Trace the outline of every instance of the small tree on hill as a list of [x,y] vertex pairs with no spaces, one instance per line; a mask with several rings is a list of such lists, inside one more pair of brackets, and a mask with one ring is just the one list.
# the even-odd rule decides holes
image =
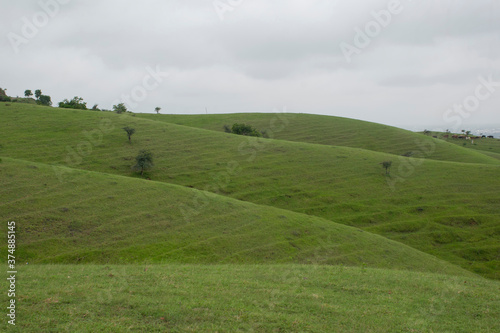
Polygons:
[[389,170],[392,164],[392,161],[385,161],[381,163],[386,172],[386,176],[387,175],[389,174]]
[[36,89],[38,90],[35,90],[35,95],[36,99],[40,99],[41,95],[42,97],[42,91],[40,89]]
[[38,104],[46,106],[51,106],[52,104],[51,97],[47,95],[40,95],[37,102]]
[[143,175],[144,171],[151,169],[154,165],[153,164],[153,155],[150,151],[146,150],[141,150],[135,159],[136,159],[136,163],[132,168],[134,171],[139,172]]
[[155,109],[155,113],[156,111],[158,115],[161,109],[160,107],[156,107]]
[[33,94],[31,90],[25,90],[24,94],[25,96],[25,97],[29,98],[29,97],[33,96]]
[[128,126],[124,127],[123,129],[127,134],[129,140],[129,144],[131,141],[131,136],[135,133],[135,129],[133,128],[131,128]]
[[113,111],[114,111],[119,114],[126,112],[127,112],[127,109],[125,105],[123,104],[125,103],[120,103],[117,105],[113,105]]

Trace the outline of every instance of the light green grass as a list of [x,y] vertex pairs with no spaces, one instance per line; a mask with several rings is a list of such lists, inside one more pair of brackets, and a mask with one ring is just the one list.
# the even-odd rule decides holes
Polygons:
[[[10,331],[27,332],[327,332],[500,332],[500,311],[499,282],[480,278],[458,277],[403,271],[309,265],[130,265],[124,266],[104,265],[29,265],[18,268],[17,326]],[[8,300],[2,292],[2,305]],[[7,327],[3,319],[0,327]]]
[[[486,164],[456,163],[405,158],[373,151],[344,147],[250,138],[158,122],[128,115],[122,116],[105,112],[78,111],[26,106],[16,108],[12,106],[1,109],[3,119],[0,128],[4,136],[0,139],[1,155],[34,161],[64,165],[107,173],[136,177],[130,170],[134,157],[140,149],[149,148],[155,155],[155,169],[147,175],[151,180],[207,190],[237,199],[320,217],[336,222],[358,227],[406,244],[490,278],[500,278],[499,256],[500,170],[498,166]],[[83,132],[103,128],[103,121],[107,121],[102,137],[102,143],[95,146],[88,139]],[[190,208],[197,214],[209,214],[191,200],[183,203],[188,213]],[[68,154],[68,149],[75,151],[79,148],[91,147],[79,161]],[[385,176],[380,162],[392,159],[393,165],[390,176]],[[129,125],[137,129],[129,145],[125,132],[120,128]],[[67,181],[67,174],[61,174],[62,182]]]

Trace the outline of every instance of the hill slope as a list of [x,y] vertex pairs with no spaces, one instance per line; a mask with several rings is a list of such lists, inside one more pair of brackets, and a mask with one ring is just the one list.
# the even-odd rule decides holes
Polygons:
[[[173,115],[137,114],[137,117],[223,132],[225,124],[230,127],[235,123],[246,123],[268,133],[271,138],[290,141],[359,148],[393,154],[448,161],[475,163],[500,164],[493,159],[478,152],[467,150],[442,140],[438,140],[431,137],[394,127],[353,119],[339,117],[305,114],[279,113],[281,114],[256,113],[250,114],[241,113],[237,114],[189,115]],[[432,153],[428,153],[432,146]]]
[[[42,164],[3,158],[0,164],[0,194],[1,220],[16,221],[18,238],[17,262],[42,263],[277,263],[283,262],[356,265],[438,272],[467,275],[466,271],[411,248],[376,235],[319,218],[239,201],[170,184],[77,170],[72,172],[66,182],[60,182],[53,168]],[[178,207],[194,199],[204,200],[204,213],[185,221]]]
[[[78,168],[135,177],[130,170],[134,157],[141,148],[151,149],[155,155],[155,169],[146,176],[158,181],[197,188],[238,199],[321,217],[332,221],[355,226],[401,242],[489,277],[499,278],[500,196],[500,167],[491,165],[456,163],[407,158],[360,149],[274,140],[255,139],[142,119],[138,117],[100,112],[63,110],[36,107],[2,108],[2,117],[8,121],[1,123],[1,155],[45,163],[61,164]],[[186,201],[182,215],[189,220],[205,213],[203,204],[195,200]],[[122,128],[128,125],[137,129],[130,145]],[[393,160],[391,175],[385,176],[379,162]],[[62,182],[72,175],[69,169],[56,169],[65,171],[57,174]]]

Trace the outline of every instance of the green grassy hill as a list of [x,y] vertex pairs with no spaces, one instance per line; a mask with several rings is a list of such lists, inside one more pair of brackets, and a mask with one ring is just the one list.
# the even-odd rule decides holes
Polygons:
[[[393,268],[464,275],[464,270],[412,248],[376,235],[319,218],[266,206],[261,206],[187,188],[164,183],[78,170],[71,173],[64,182],[60,182],[52,167],[42,164],[3,158],[0,169],[2,191],[0,195],[1,219],[16,221],[18,236],[17,258],[19,262],[40,263],[203,263],[311,263],[352,265],[365,265],[370,267]],[[194,198],[204,201],[203,212],[186,221],[179,208]]]
[[[415,272],[319,265],[106,265],[30,265],[21,269],[23,290],[19,305],[23,310],[16,325],[20,332],[199,332],[475,332],[500,332],[500,305],[499,282],[473,277],[459,277]],[[5,292],[0,298],[5,305]],[[6,326],[5,319],[0,325],[0,329]]]
[[[452,137],[455,133],[438,132],[434,131],[429,131],[427,135],[430,136],[435,136],[440,139],[452,144],[456,145],[462,148],[482,153],[488,156],[492,157],[496,159],[500,159],[500,139],[494,138],[482,138],[470,140],[464,139],[454,138]],[[465,133],[456,133],[456,135],[463,136]]]
[[[0,130],[5,134],[0,141],[2,156],[125,176],[138,177],[129,170],[139,149],[150,148],[155,155],[155,169],[145,176],[155,181],[191,187],[237,199],[319,217],[335,222],[357,227],[403,243],[488,277],[499,278],[499,235],[500,169],[497,165],[447,162],[428,159],[415,159],[362,149],[276,140],[256,139],[144,119],[137,116],[99,112],[64,110],[34,106],[5,106],[1,105],[0,110],[5,121],[0,126]],[[206,214],[203,201],[192,199],[182,203],[180,213],[187,220]],[[72,177],[71,169],[55,169],[59,180],[63,182]],[[130,145],[122,128],[129,125],[137,129]],[[393,165],[390,176],[385,176],[380,162],[392,159]]]
[[266,131],[270,137],[281,140],[337,146],[353,147],[399,155],[440,160],[460,162],[498,164],[498,162],[477,152],[463,149],[445,141],[435,139],[431,137],[394,127],[353,119],[338,117],[307,114],[301,114],[281,113],[277,114],[261,113],[255,113],[249,114],[240,113],[236,114],[184,115],[137,114],[138,117],[193,127],[224,132],[224,124],[230,127],[235,123],[242,123],[249,124],[262,131]]
[[[69,331],[115,332],[119,331],[220,332],[499,332],[500,282],[485,278],[500,279],[500,165],[494,148],[477,151],[390,127],[334,117],[298,115],[285,119],[277,115],[238,115],[182,117],[85,111],[0,103],[0,220],[16,222],[16,284],[17,330],[22,332]],[[223,133],[219,125],[234,121],[247,122],[262,129],[274,129],[273,139],[258,139]],[[154,155],[155,168],[141,176],[130,169],[140,149],[150,149]],[[136,129],[130,144],[122,128],[127,125]],[[382,161],[393,161],[389,176],[382,167]],[[0,323],[0,332],[12,328],[5,320]],[[410,151],[423,159],[399,156]],[[7,292],[1,295],[0,302],[8,303]],[[343,134],[343,138],[330,133],[331,128]],[[6,248],[5,236],[0,246]]]

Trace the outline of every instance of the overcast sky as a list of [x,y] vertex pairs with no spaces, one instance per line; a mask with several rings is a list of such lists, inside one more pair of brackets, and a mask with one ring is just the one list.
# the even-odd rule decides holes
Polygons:
[[333,115],[365,120],[408,128],[438,126],[455,130],[480,123],[500,127],[500,0],[382,0],[360,1],[320,0],[152,0],[140,1],[118,0],[69,0],[13,1],[1,0],[0,23],[0,85],[10,96],[23,95],[25,89],[40,89],[52,98],[54,105],[66,98],[82,96],[90,108],[94,103],[106,109],[123,100],[133,112],[153,112],[158,105],[164,113],[184,114],[283,111]]

